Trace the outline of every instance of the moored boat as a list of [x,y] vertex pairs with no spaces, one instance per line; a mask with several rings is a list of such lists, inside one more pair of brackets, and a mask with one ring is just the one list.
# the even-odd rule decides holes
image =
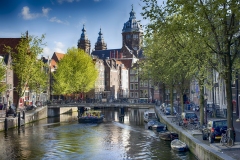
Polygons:
[[172,140],[171,143],[171,147],[173,150],[180,151],[187,151],[187,147],[186,143],[185,143],[178,139],[174,139],[176,140]]
[[81,123],[102,123],[104,118],[104,114],[103,116],[100,111],[89,111],[85,113],[79,117],[78,118],[78,122]]
[[173,139],[178,139],[178,134],[173,132],[162,132],[164,133],[160,133],[159,136],[161,140],[170,141],[175,140]]
[[167,128],[166,124],[164,124],[160,122],[157,120],[150,120],[147,124],[148,129],[155,130],[158,132],[163,132],[167,130]]
[[151,120],[158,120],[158,119],[155,112],[153,111],[145,111],[144,114],[144,120],[145,122],[149,122]]

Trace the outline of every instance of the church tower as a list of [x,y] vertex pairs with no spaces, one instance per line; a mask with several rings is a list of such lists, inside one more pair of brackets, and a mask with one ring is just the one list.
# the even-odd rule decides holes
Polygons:
[[122,47],[126,47],[131,50],[132,50],[135,57],[139,57],[139,51],[141,50],[142,40],[143,32],[142,27],[138,21],[136,19],[135,13],[133,9],[133,4],[132,7],[132,11],[131,9],[129,20],[125,23],[124,24],[122,31]]
[[101,29],[100,27],[100,32],[98,33],[99,35],[96,43],[95,44],[95,50],[106,50],[107,49],[107,45],[104,41],[102,31],[101,33]]
[[82,33],[80,39],[78,41],[78,48],[83,49],[86,53],[90,54],[91,46],[90,39],[89,41],[86,33],[85,26],[86,25],[83,25]]

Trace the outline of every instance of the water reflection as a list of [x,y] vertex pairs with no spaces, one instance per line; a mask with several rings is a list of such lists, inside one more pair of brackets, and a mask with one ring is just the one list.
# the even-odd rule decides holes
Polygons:
[[119,121],[119,116],[122,114],[118,108],[112,108],[108,109],[102,109],[102,112],[105,116],[105,122],[101,124],[79,124],[77,121],[77,113],[75,112],[71,114],[64,114],[57,118],[49,118],[27,125],[20,130],[14,129],[9,130],[7,133],[3,132],[0,133],[0,159],[85,159],[111,160],[132,159],[195,159],[194,155],[188,152],[184,153],[172,152],[170,146],[170,142],[160,140],[157,132],[145,129],[145,126],[143,120],[143,112],[146,110],[126,108],[124,110],[124,121]]

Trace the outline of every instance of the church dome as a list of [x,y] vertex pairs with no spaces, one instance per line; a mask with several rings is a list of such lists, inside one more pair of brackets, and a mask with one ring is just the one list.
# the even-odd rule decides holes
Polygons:
[[132,7],[132,11],[131,9],[129,20],[125,23],[124,24],[122,31],[123,32],[135,32],[133,31],[138,32],[143,32],[142,29],[141,25],[140,24],[136,19],[135,12],[133,10],[133,5]]
[[88,40],[87,33],[86,35],[85,25],[83,25],[82,33],[80,39],[81,40]]
[[97,41],[98,42],[104,43],[104,40],[103,35],[101,31],[101,27],[100,30],[98,34],[99,34]]

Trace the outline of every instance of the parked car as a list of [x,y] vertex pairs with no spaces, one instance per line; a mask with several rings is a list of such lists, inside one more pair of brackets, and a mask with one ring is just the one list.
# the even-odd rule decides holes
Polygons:
[[183,121],[183,122],[188,121],[190,120],[188,119],[191,119],[195,122],[193,123],[198,123],[198,118],[195,112],[182,112],[181,117]]
[[159,132],[166,131],[167,129],[167,128],[166,124],[164,124],[160,122],[157,120],[151,120],[147,123],[148,129],[154,130],[153,129],[158,131]]
[[[169,106],[164,109],[164,114],[167,115],[171,115],[171,106]],[[176,111],[175,107],[173,107],[173,113],[175,116],[177,112]]]
[[[221,138],[222,133],[225,133],[227,129],[227,119],[215,119],[213,120],[209,120],[206,127],[204,129],[203,127],[202,134],[202,138],[203,140],[207,140],[208,139],[210,143],[212,143],[216,140],[220,140]],[[235,132],[233,128],[234,136],[235,138]]]

